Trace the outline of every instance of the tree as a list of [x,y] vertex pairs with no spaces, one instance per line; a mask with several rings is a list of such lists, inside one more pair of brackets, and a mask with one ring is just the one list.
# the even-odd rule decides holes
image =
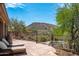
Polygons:
[[[79,31],[79,22],[78,24],[79,20],[79,4],[64,4],[64,7],[58,9],[58,10],[57,14],[56,19],[58,26],[55,30],[55,34],[59,34],[60,35],[61,34],[62,35],[66,34],[64,35],[68,35],[72,38],[70,39],[69,40],[70,45],[69,43],[70,47],[74,47],[74,51],[75,50],[75,46],[79,47],[77,45],[77,43],[79,39],[78,40],[79,35],[78,37],[79,33],[78,35]],[[79,45],[79,44],[78,43],[78,45]]]
[[19,35],[24,36],[22,35],[26,34],[27,30],[24,22],[22,21],[20,21],[16,19],[11,19],[9,23],[9,29],[10,31],[15,33],[15,36]]

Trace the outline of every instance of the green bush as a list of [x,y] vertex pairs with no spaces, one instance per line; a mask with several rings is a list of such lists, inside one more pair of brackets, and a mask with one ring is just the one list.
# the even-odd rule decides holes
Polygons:
[[38,35],[38,37],[37,41],[40,42],[44,42],[50,40],[49,36],[45,35]]

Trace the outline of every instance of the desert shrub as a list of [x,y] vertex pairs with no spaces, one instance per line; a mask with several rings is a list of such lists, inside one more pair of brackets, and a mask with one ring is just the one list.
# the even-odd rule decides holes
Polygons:
[[44,42],[50,40],[49,36],[43,35],[38,35],[38,37],[37,41],[40,42]]

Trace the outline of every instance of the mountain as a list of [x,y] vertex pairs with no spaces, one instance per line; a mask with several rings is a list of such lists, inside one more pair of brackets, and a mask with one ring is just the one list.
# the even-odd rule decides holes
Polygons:
[[26,27],[30,29],[41,30],[50,30],[56,27],[56,25],[54,25],[46,23],[35,22],[31,24]]
[[56,26],[56,25],[49,24],[47,23],[43,23],[35,22],[27,26],[28,30],[29,31],[27,36],[29,40],[33,40],[39,42],[43,42],[51,40],[51,37],[54,37],[51,35],[51,31],[49,30],[53,30]]

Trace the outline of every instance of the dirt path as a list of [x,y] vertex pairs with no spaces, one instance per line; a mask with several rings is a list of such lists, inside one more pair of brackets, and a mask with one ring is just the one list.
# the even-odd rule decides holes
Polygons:
[[31,41],[18,40],[15,40],[13,41],[15,45],[16,44],[18,43],[16,42],[20,43],[24,43],[26,48],[27,55],[30,56],[58,56],[55,54],[56,50],[56,49],[50,46],[39,43],[38,43]]

